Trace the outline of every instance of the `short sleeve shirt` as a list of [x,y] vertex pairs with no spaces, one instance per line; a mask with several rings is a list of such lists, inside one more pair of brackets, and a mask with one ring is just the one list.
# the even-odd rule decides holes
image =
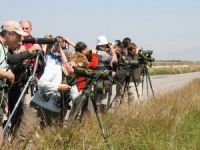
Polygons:
[[8,67],[7,60],[7,56],[8,48],[4,47],[1,43],[0,46],[0,69],[7,69]]

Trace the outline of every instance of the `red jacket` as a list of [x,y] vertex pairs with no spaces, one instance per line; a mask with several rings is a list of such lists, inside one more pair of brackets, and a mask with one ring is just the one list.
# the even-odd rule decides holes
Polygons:
[[[98,57],[96,53],[92,53],[91,57],[91,61],[89,62],[89,66],[88,67],[92,69],[94,69],[98,66],[99,60],[98,62]],[[83,90],[85,88],[87,79],[83,77],[77,77],[77,87],[79,92]]]

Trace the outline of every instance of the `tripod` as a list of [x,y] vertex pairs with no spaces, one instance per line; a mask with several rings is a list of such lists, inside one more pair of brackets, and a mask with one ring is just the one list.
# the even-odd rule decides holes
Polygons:
[[119,87],[117,88],[116,89],[116,94],[115,96],[109,105],[109,106],[108,110],[109,109],[111,108],[113,104],[120,95],[122,100],[123,99],[126,92],[127,91],[128,91],[131,78],[132,78],[136,92],[138,100],[140,97],[140,95],[138,89],[136,80],[134,75],[133,74],[134,67],[130,66],[128,66],[125,73],[124,72],[124,76],[123,80],[119,81],[117,81],[117,85],[115,85]]
[[41,53],[37,53],[35,66],[34,67],[33,73],[29,78],[26,84],[25,85],[25,86],[21,94],[14,107],[11,113],[10,114],[8,119],[3,129],[3,135],[5,135],[8,130],[7,130],[11,121],[12,118],[15,113],[15,112],[23,98],[26,93],[27,90],[29,86],[35,79],[35,75],[37,67],[40,54]]
[[146,78],[146,86],[147,96],[149,100],[149,85],[152,93],[152,95],[155,100],[155,96],[152,84],[151,80],[147,66],[147,64],[143,64],[142,68],[143,66],[142,75],[142,94],[143,96],[144,88],[144,81]]
[[123,98],[126,91],[128,91],[131,77],[132,77],[133,81],[136,91],[138,99],[140,98],[140,97],[136,83],[136,81],[134,75],[132,73],[134,69],[132,67],[130,70],[129,68],[129,72],[128,70],[126,77],[125,75],[125,82],[124,89],[122,94],[122,98]]
[[[70,116],[68,121],[67,128],[70,128],[77,117],[79,113],[82,109],[89,97],[91,97],[91,102],[92,100],[92,103],[97,120],[102,133],[102,135],[105,141],[107,142],[107,138],[108,136],[106,131],[103,125],[103,123],[101,119],[97,110],[97,107],[94,97],[92,97],[91,96],[92,92],[92,87],[95,86],[100,76],[100,73],[96,73],[92,75],[93,77],[89,80],[88,80],[85,88],[82,92],[82,93],[78,98],[78,103],[75,109],[71,115]],[[110,147],[109,148],[110,150]]]

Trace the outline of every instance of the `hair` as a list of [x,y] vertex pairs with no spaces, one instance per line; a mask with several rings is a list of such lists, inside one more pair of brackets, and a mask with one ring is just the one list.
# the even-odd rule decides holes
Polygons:
[[60,36],[56,36],[56,38],[58,38],[62,40],[63,43],[65,40],[62,36],[58,35]]
[[115,40],[116,46],[117,46],[121,47],[122,43],[120,40]]
[[128,44],[130,45],[127,46],[127,50],[129,54],[131,54],[129,53],[135,51],[137,47],[135,43],[132,42]]
[[72,55],[71,60],[72,61],[74,61],[76,63],[78,67],[86,67],[87,68],[89,64],[87,57],[82,53],[78,52],[76,52]]
[[75,50],[76,52],[80,52],[81,53],[85,48],[86,50],[87,46],[84,42],[77,42],[77,44],[75,46]]
[[[46,50],[45,48],[46,53],[49,53],[52,48],[53,48],[53,44],[43,44],[46,45]],[[53,35],[49,34],[47,34],[43,37],[46,38],[50,39],[53,38]]]
[[108,46],[109,45],[97,45],[96,47],[96,51],[97,50],[105,51]]
[[6,30],[2,30],[0,33],[0,36],[5,37],[5,34],[8,32]]
[[30,26],[31,30],[32,29],[32,25],[31,21],[27,20],[24,20],[20,21],[20,24],[22,24],[22,22],[27,22]]
[[131,43],[131,39],[128,37],[127,37],[123,39],[122,42],[124,48],[127,48],[130,43]]

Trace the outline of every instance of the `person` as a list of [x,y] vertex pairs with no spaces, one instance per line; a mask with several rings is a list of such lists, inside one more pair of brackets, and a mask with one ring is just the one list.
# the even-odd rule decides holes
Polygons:
[[131,38],[127,37],[125,37],[122,41],[122,51],[121,52],[123,56],[127,56],[128,55],[128,51],[127,50],[128,46],[131,42],[132,41]]
[[124,62],[123,61],[127,59],[128,53],[128,49],[127,51],[128,46],[131,42],[131,38],[127,37],[125,37],[120,44],[120,50],[116,52],[118,60],[117,66],[116,64],[114,67],[114,68],[116,71],[116,82],[117,80],[116,87],[116,94],[113,101],[114,101],[114,105],[117,104],[128,103],[128,99],[125,97],[124,96],[125,92],[124,90],[125,86],[124,88],[126,81],[125,83],[125,78],[126,74],[125,76],[126,71],[124,67],[124,66],[120,65]]
[[117,63],[114,63],[113,66],[113,71],[117,72],[116,73],[115,78],[114,76],[114,81],[113,83],[117,86],[113,86],[113,91],[117,91],[112,93],[117,93],[114,95],[112,95],[111,103],[109,107],[109,112],[113,112],[114,108],[115,107],[120,103],[122,94],[123,92],[124,76],[124,71],[125,73],[124,67],[120,65],[122,62],[122,60],[125,54],[122,50],[123,50],[123,46],[121,41],[119,40],[115,40],[114,44],[116,56],[117,56]]
[[[58,100],[60,96],[60,92],[65,92],[72,87],[65,83],[62,83],[62,70],[61,65],[64,64],[64,65],[67,64],[68,61],[61,47],[61,42],[59,39],[56,44],[57,45],[47,45],[47,49],[45,51],[45,55],[46,65],[44,71],[44,72],[41,77],[38,81],[38,92],[35,94],[39,93],[44,99],[48,100],[52,97],[53,101],[57,101]],[[53,122],[57,119],[58,119],[58,112],[60,112],[56,110],[54,111],[50,109],[52,108],[47,108],[47,107],[43,105],[42,108],[43,106],[42,110],[44,115],[42,116],[41,125],[43,125],[43,123],[47,125],[52,125]],[[33,95],[32,102],[38,104],[39,104],[38,101],[34,101],[34,97]]]
[[[88,49],[86,44],[83,42],[77,42],[77,44],[75,46],[75,53],[72,55],[71,60],[72,61],[76,63],[77,65],[77,67],[82,67],[86,68],[95,69],[97,67],[98,63],[98,59],[97,55],[96,50],[90,50]],[[77,77],[77,82],[78,92],[81,92],[85,87],[86,82],[82,82],[87,79],[83,78],[85,77]]]
[[28,34],[27,37],[29,36],[32,37],[32,23],[28,20],[24,20],[20,21],[21,26],[24,31]]
[[[29,36],[30,32],[25,32],[20,23],[17,24],[20,24],[21,28],[26,34],[23,35],[22,39],[15,48],[10,48],[8,52],[8,62],[11,69],[15,75],[15,79],[13,84],[11,88],[9,89],[8,100],[9,111],[12,112],[12,111],[20,96],[24,86],[26,83],[29,77],[27,74],[27,68],[29,64],[31,59],[33,59],[34,58],[30,55],[35,51],[41,49],[38,45],[31,45],[29,48],[22,45],[22,41],[24,40],[25,37]],[[21,101],[16,109],[11,121],[11,133],[15,133],[20,125],[22,118],[24,109],[23,106],[23,102],[25,101]]]
[[[8,62],[13,63],[17,61],[21,61],[22,54],[21,56],[16,57],[11,54],[9,49],[14,49],[22,42],[23,38],[23,36],[26,36],[27,34],[27,33],[23,31],[20,25],[17,21],[13,20],[6,20],[1,27],[0,38],[0,78],[2,83],[6,84],[6,82],[10,82],[8,83],[12,84],[14,83],[15,76],[9,67],[9,66]],[[7,94],[2,92],[4,92],[4,88],[1,88],[1,93],[0,120],[0,144],[2,143],[3,139],[2,127],[3,111],[6,113],[8,113],[8,109],[6,101],[7,97],[2,96]],[[24,55],[29,55],[29,52],[28,52]]]
[[[99,61],[99,63],[97,67],[98,70],[112,70],[112,67],[114,63],[117,63],[117,56],[115,50],[114,44],[109,45],[109,43],[106,37],[107,36],[102,35],[97,38],[97,44],[96,48]],[[104,81],[99,80],[97,84],[95,95],[95,96],[97,99],[97,107],[99,112],[103,112],[107,111],[110,104],[112,93],[112,82],[108,80],[104,80]],[[115,72],[113,70],[112,74],[113,78],[115,76]]]
[[[142,68],[139,64],[135,63],[137,64],[132,64],[132,68],[128,68],[127,72],[130,72],[128,73],[129,78],[127,82],[129,82],[128,85],[128,102],[131,103],[139,102],[141,95],[142,89],[141,80]],[[126,60],[132,61],[133,60],[138,61],[138,55],[139,49],[135,43],[132,42],[127,46],[127,50],[128,54]],[[137,91],[136,89],[137,87]]]
[[[95,49],[88,49],[87,45],[83,42],[77,42],[77,44],[75,46],[75,53],[72,55],[71,60],[71,61],[75,63],[76,65],[75,67],[87,68],[92,69],[96,69],[96,66],[97,68],[99,62],[98,59],[97,53]],[[77,84],[77,95],[80,95],[85,88],[86,86],[87,78],[81,76],[77,76],[76,74]],[[78,117],[78,118],[80,122],[84,111],[86,110],[88,105],[91,105],[90,101],[87,100],[85,104],[82,109],[83,110],[80,110]],[[93,110],[89,108],[88,109],[91,113]],[[76,103],[75,101],[73,105]]]

